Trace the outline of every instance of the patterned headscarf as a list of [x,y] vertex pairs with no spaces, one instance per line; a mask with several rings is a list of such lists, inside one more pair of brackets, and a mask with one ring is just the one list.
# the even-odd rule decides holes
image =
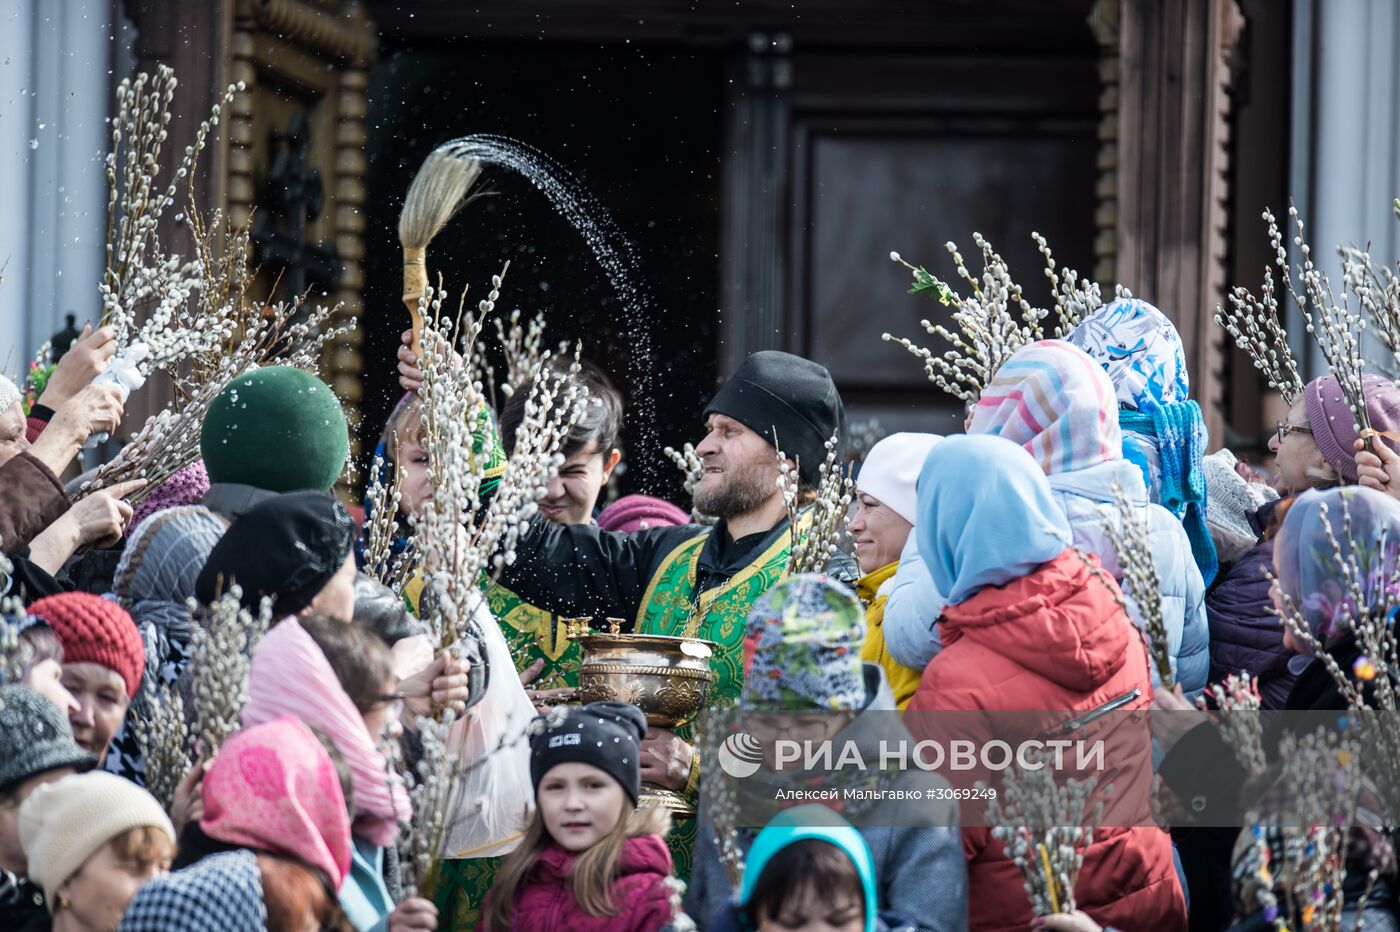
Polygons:
[[[1396,573],[1400,563],[1400,502],[1380,492],[1355,485],[1322,491],[1313,490],[1300,495],[1289,510],[1274,543],[1274,563],[1280,592],[1291,600],[1314,635],[1325,645],[1349,632],[1357,610],[1378,610],[1395,590]],[[1357,606],[1348,593],[1353,583],[1358,583],[1367,605]],[[1339,562],[1329,539],[1329,532],[1340,547],[1343,563]],[[1358,571],[1360,579],[1352,579],[1351,566]]]
[[1185,401],[1189,398],[1189,377],[1181,339],[1174,325],[1157,307],[1139,299],[1118,299],[1101,307],[1077,326],[1067,337],[1068,341],[1083,350],[1103,367],[1109,376],[1120,404],[1124,407],[1148,414],[1159,407]]
[[788,709],[859,710],[866,700],[860,648],[864,632],[864,612],[855,594],[843,584],[820,574],[803,574],[784,579],[768,590],[755,604],[747,620],[744,645],[746,672],[742,702],[745,708],[763,710]]
[[1159,309],[1141,299],[1127,298],[1108,303],[1078,325],[1067,338],[1102,366],[1110,378],[1122,410],[1119,423],[1124,436],[1123,455],[1141,468],[1152,499],[1181,519],[1204,581],[1208,587],[1218,571],[1218,558],[1206,524],[1208,494],[1202,462],[1209,440],[1200,406],[1189,398],[1189,376],[1182,343],[1175,326]]
[[202,791],[204,810],[200,825],[206,835],[216,840],[289,856],[323,872],[332,887],[338,889],[349,871],[351,859],[350,816],[333,761],[309,727],[289,716],[237,732],[225,742],[205,775]]
[[182,654],[191,635],[191,617],[187,601],[195,595],[196,581],[205,562],[227,528],[227,524],[207,508],[197,505],[183,505],[165,509],[155,514],[129,537],[114,574],[113,598],[127,609],[139,627],[154,626],[163,648],[155,658],[147,661],[157,665],[171,659],[167,642],[174,642]]
[[206,932],[212,928],[228,932],[265,932],[267,917],[259,866],[252,850],[240,849],[210,855],[183,869],[148,881],[139,888],[118,925],[118,932]]
[[967,433],[997,435],[1024,446],[1048,476],[1080,470],[1103,462],[1122,458],[1122,442],[1114,389],[1103,369],[1081,350],[1063,341],[1045,340],[1022,347],[1003,364],[974,407]]

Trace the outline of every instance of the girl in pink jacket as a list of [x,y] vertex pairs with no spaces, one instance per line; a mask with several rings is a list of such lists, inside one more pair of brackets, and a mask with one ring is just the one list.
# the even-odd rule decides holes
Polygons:
[[531,775],[537,803],[519,846],[502,865],[486,901],[481,927],[486,932],[511,929],[526,932],[655,932],[672,925],[679,915],[679,885],[672,881],[672,862],[664,838],[670,827],[669,812],[636,808],[640,785],[638,756],[647,730],[645,717],[635,706],[614,702],[599,702],[580,707],[559,708],[531,724]]

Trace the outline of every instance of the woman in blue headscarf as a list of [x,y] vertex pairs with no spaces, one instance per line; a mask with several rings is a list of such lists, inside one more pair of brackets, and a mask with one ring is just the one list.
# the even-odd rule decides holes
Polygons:
[[1218,569],[1218,559],[1206,523],[1207,492],[1202,461],[1209,441],[1200,406],[1189,398],[1189,377],[1181,339],[1172,322],[1155,306],[1136,298],[1121,298],[1103,306],[1079,324],[1066,338],[1102,365],[1113,384],[1119,404],[1124,456],[1142,469],[1154,502],[1161,504],[1183,521],[1205,585],[1210,586]]
[[[1145,708],[1152,694],[1147,655],[1138,632],[1120,604],[1121,592],[1093,556],[1074,551],[1067,519],[1055,501],[1045,472],[1021,445],[994,434],[945,438],[928,456],[918,481],[918,507],[914,533],[935,585],[948,601],[940,619],[943,648],[925,669],[918,689],[907,707],[906,721],[917,738],[935,724],[919,711],[979,713],[1044,710],[1065,717],[1114,708],[1130,711]],[[1134,929],[1149,915],[1156,930],[1184,931],[1187,913],[1167,834],[1155,827],[1139,827],[1134,814],[1146,811],[1151,779],[1150,747],[1142,745],[1113,758],[1099,785],[1118,787],[1110,800],[1104,792],[1105,819],[1088,849],[1075,891],[1078,904],[1099,923]],[[963,827],[972,932],[1026,928],[1032,919],[1030,904],[1021,892],[1019,871],[987,827]]]

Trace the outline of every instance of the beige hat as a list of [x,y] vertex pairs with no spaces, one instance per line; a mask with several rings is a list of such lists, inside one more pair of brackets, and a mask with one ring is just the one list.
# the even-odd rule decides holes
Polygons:
[[171,821],[153,796],[133,783],[108,772],[95,771],[68,776],[35,789],[21,806],[19,816],[20,838],[28,860],[29,878],[43,889],[51,912],[57,891],[85,862],[107,842],[133,828],[151,826],[163,830],[174,844],[175,834]]
[[0,414],[22,399],[22,392],[16,384],[4,375],[0,375]]

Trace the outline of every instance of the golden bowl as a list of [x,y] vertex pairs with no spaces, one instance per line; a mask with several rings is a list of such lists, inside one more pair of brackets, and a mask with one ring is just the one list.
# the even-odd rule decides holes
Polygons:
[[716,647],[712,642],[695,638],[640,634],[596,633],[579,638],[583,653],[578,682],[577,699],[583,703],[611,700],[637,705],[646,716],[649,726],[672,730],[692,720],[705,706],[714,676],[708,665]]

